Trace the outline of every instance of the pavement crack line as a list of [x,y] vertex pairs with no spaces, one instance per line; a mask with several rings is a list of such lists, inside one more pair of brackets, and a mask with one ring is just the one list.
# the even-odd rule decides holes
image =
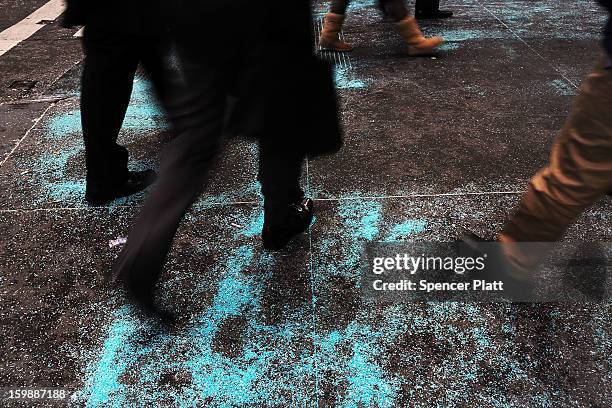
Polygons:
[[38,98],[28,99],[20,99],[20,100],[4,102],[0,103],[0,106],[7,105],[16,105],[16,106],[33,104],[34,103],[39,103],[56,102],[67,99],[77,99],[69,95],[51,95],[49,96],[43,96]]
[[[315,384],[315,407],[319,407],[319,386],[318,363],[318,354],[316,322],[316,306],[315,283],[314,278],[315,274],[313,258],[312,237],[311,232],[312,225],[307,229],[308,237],[309,267],[310,276],[311,296],[312,318],[313,361],[312,361]],[[308,195],[310,192],[310,179],[309,160],[306,156],[305,161],[306,184],[305,189]]]
[[315,286],[314,274],[315,274],[313,258],[312,237],[309,226],[308,233],[309,257],[310,280],[311,290],[312,323],[312,331],[313,353],[313,369],[315,384],[315,407],[319,407],[319,385],[318,360],[317,329],[316,331],[316,303]]
[[543,56],[525,40],[516,32],[501,19],[490,10],[482,3],[478,0],[473,0],[477,3],[487,12],[492,16],[507,29],[521,42],[530,50],[541,59],[550,67],[556,72],[567,82],[576,89],[579,89],[579,85],[575,83],[562,72],[561,72],[559,68]]
[[[334,198],[313,198],[313,202],[337,202],[355,200],[381,200],[424,198],[467,197],[471,196],[504,195],[522,195],[525,191],[488,191],[484,192],[441,193],[423,194],[400,195],[380,196],[353,196]],[[93,211],[103,209],[137,209],[143,207],[140,205],[115,205],[113,206],[84,206],[62,207],[21,208],[4,209],[0,209],[0,214],[5,213],[50,212],[59,211]],[[209,203],[206,208],[200,210],[206,210],[215,207],[224,207],[236,205],[248,205],[259,206],[263,203],[259,201],[236,201],[234,202],[223,202]]]
[[0,168],[2,168],[5,163],[19,147],[22,143],[32,131],[35,127],[36,128],[43,118],[52,107],[56,105],[57,102],[51,102],[45,109],[39,117],[35,119],[34,123],[25,133],[22,138],[18,140],[18,141],[13,148],[0,163]]
[[512,195],[523,194],[525,191],[487,191],[483,192],[469,192],[447,193],[432,193],[400,195],[378,196],[352,196],[336,198],[319,198],[313,200],[315,201],[334,201],[357,200],[374,200],[397,199],[425,198],[448,197],[478,196],[495,195]]

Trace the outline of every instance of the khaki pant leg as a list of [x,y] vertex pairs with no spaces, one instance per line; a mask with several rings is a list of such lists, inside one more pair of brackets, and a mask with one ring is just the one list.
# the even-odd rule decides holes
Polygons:
[[589,206],[605,194],[612,191],[612,70],[603,69],[603,58],[593,72],[586,78],[575,101],[570,115],[552,149],[549,165],[538,172],[530,182],[528,189],[514,215],[510,218],[501,235],[501,241],[534,242],[548,242],[558,240],[575,218]]

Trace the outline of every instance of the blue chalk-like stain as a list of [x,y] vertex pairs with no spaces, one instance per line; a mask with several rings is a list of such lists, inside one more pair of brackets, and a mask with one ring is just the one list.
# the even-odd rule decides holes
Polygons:
[[[413,239],[427,230],[427,220],[413,219],[388,221],[384,219],[384,205],[375,200],[341,200],[333,231],[318,241],[316,254],[328,254],[319,260],[316,255],[312,271],[314,312],[309,301],[299,308],[283,312],[281,320],[270,323],[262,319],[263,297],[269,281],[282,258],[257,250],[253,245],[262,223],[261,210],[250,211],[235,221],[244,227],[234,231],[233,237],[240,244],[229,251],[220,264],[213,266],[212,300],[184,331],[159,336],[154,342],[144,343],[139,340],[149,329],[123,308],[116,312],[99,351],[86,353],[85,386],[75,395],[75,402],[88,406],[145,406],[167,401],[178,407],[216,406],[223,407],[261,406],[317,406],[324,389],[335,391],[325,396],[330,404],[341,407],[395,407],[412,400],[416,406],[462,406],[478,387],[478,401],[493,407],[515,406],[516,400],[505,394],[508,384],[533,384],[530,368],[516,352],[516,339],[524,335],[516,331],[514,310],[504,305],[448,303],[416,303],[377,305],[360,298],[352,319],[332,327],[319,324],[317,318],[329,300],[331,278],[343,277],[358,288],[360,245],[369,241]],[[231,356],[215,348],[214,344],[226,323],[240,318],[240,346]],[[604,328],[608,317],[603,310],[592,317],[595,345],[603,355],[610,355],[612,343]],[[524,397],[537,406],[554,406],[556,396],[546,389],[536,389]],[[160,386],[161,377],[169,372],[186,373],[187,382],[172,386]],[[492,372],[500,372],[503,385],[486,383]],[[563,318],[551,312],[551,318]]]
[[347,9],[348,12],[362,10],[368,8],[375,7],[377,3],[373,0],[353,0],[352,2],[351,0]]
[[366,240],[371,241],[378,235],[381,218],[382,204],[377,201],[355,200],[345,200],[341,202],[338,214],[341,218],[346,229],[347,237],[350,240]]
[[399,241],[403,239],[409,238],[417,234],[424,232],[427,224],[426,220],[407,220],[394,226],[391,230],[386,240],[391,241]]
[[443,51],[452,51],[457,50],[461,48],[461,44],[457,42],[445,42],[439,46],[438,49],[438,50]]
[[105,340],[98,360],[89,370],[87,379],[83,390],[75,394],[74,398],[80,399],[87,394],[86,407],[108,406],[122,406],[126,403],[120,392],[123,386],[120,382],[119,378],[129,365],[133,363],[137,356],[136,351],[130,341],[136,335],[138,327],[137,321],[130,317],[130,311],[128,307],[123,307],[114,313],[115,317],[108,330],[108,334]]
[[560,79],[556,79],[549,82],[549,84],[557,94],[565,96],[572,96],[576,94],[576,88],[571,84],[566,81]]
[[476,41],[490,39],[498,39],[507,37],[512,34],[505,32],[500,29],[483,30],[481,29],[448,29],[435,33],[444,39],[446,43],[453,43],[469,41]]
[[[287,314],[282,322],[273,326],[261,321],[258,316],[266,280],[270,278],[275,262],[274,257],[266,253],[257,256],[250,245],[241,245],[227,255],[227,262],[213,271],[220,276],[212,303],[202,314],[192,319],[191,327],[181,333],[160,335],[155,342],[144,345],[138,341],[151,330],[144,324],[134,324],[134,318],[124,313],[117,313],[97,358],[88,371],[86,385],[76,396],[76,400],[90,407],[105,406],[125,406],[126,401],[149,402],[173,400],[175,406],[188,407],[207,405],[224,407],[259,406],[289,406],[296,402],[310,405],[313,397],[310,392],[314,378],[313,356],[306,350],[292,350],[284,346],[300,342],[308,332],[308,325],[304,326],[309,310],[298,310],[295,315]],[[247,316],[242,338],[244,343],[239,356],[229,357],[214,350],[213,344],[224,323],[236,316]],[[158,386],[162,373],[169,372],[187,372],[190,383],[177,389]],[[124,385],[120,379],[131,372],[135,374],[133,386]],[[249,268],[258,268],[258,274],[247,274]],[[294,384],[309,385],[301,389]]]
[[[342,327],[327,331],[323,327],[314,333],[315,351],[304,345],[304,330],[311,318],[307,309],[285,314],[283,322],[270,325],[259,321],[263,288],[275,265],[275,257],[266,253],[258,254],[250,243],[227,252],[227,263],[216,267],[215,273],[219,278],[211,305],[197,318],[187,332],[162,336],[152,345],[144,346],[138,342],[139,335],[148,330],[123,307],[116,312],[100,351],[93,354],[85,372],[86,382],[77,399],[89,406],[152,406],[161,401],[171,401],[178,407],[213,406],[316,406],[319,395],[314,394],[315,376],[329,373],[336,406],[349,407],[376,406],[389,408],[411,400],[417,406],[461,406],[475,387],[482,387],[480,403],[496,407],[515,406],[500,390],[483,385],[487,369],[502,371],[509,381],[532,382],[523,366],[513,355],[513,341],[517,335],[510,312],[500,313],[502,319],[488,320],[489,306],[452,304],[394,305],[377,310],[370,304],[361,304],[354,319]],[[319,253],[336,254],[316,261],[313,276],[315,291],[312,299],[320,299],[317,289],[328,282],[330,277],[343,276],[355,281],[359,275],[360,243],[377,240],[396,241],[415,238],[427,229],[427,220],[405,220],[388,226],[384,219],[383,206],[377,202],[341,202],[338,214],[338,230],[317,242]],[[245,317],[246,325],[241,336],[244,343],[238,356],[229,357],[213,349],[212,344],[223,323],[234,317]],[[458,49],[464,41],[503,37],[504,33],[495,31],[458,30],[442,33],[448,42],[441,49]],[[402,360],[417,371],[407,387],[404,378],[389,368],[386,353],[399,344],[405,347]],[[255,239],[261,230],[264,215],[259,211],[246,218],[235,234],[237,241]],[[126,128],[141,129],[160,125],[148,115],[160,113],[153,108],[139,106],[126,121]],[[159,387],[161,373],[168,370],[189,372],[190,382],[178,388]],[[336,69],[336,83],[339,89],[358,89],[367,86],[350,71]],[[595,330],[597,346],[609,357],[612,346],[609,335],[601,328],[608,321],[600,315]],[[59,169],[60,176],[67,163],[82,151],[67,151],[66,157],[54,156],[45,159],[50,169]],[[50,195],[59,199],[72,200],[71,192],[83,187],[64,181],[53,186],[58,190]],[[219,203],[229,203],[237,198],[231,194],[204,198],[195,206],[200,209]],[[56,128],[72,129],[68,133],[77,134],[81,130],[74,118],[58,117]],[[555,406],[548,392],[528,397],[535,406]],[[453,352],[442,356],[427,355],[427,347],[446,345]],[[374,1],[353,1],[350,10],[374,6]],[[123,377],[128,373],[136,374],[135,384],[124,384]],[[422,337],[428,339],[423,350],[415,347],[416,340]],[[428,395],[442,396],[442,402],[426,401]],[[409,395],[399,395],[402,388],[409,388]],[[256,276],[247,272],[252,268],[258,269]],[[411,342],[401,342],[408,332]],[[432,365],[432,371],[418,371]],[[254,183],[251,189],[259,191],[259,186]],[[441,359],[434,365],[432,357]]]
[[[49,120],[45,125],[45,130],[43,137],[50,147],[49,151],[35,158],[32,166],[37,181],[40,185],[40,196],[37,200],[41,203],[49,201],[60,202],[64,204],[71,204],[82,200],[85,190],[85,181],[82,176],[84,164],[84,148],[82,139],[81,118],[79,109],[73,109],[66,112],[61,112]],[[132,142],[141,137],[168,127],[163,112],[148,81],[137,77],[134,83],[131,99],[122,127],[119,143],[124,144]],[[137,169],[144,167],[141,163],[135,162],[131,167]],[[73,162],[77,170],[71,172],[70,167]]]
[[366,87],[366,83],[359,79],[354,76],[354,71],[350,69],[336,66],[334,70],[334,76],[335,80],[336,88],[341,89],[360,89]]

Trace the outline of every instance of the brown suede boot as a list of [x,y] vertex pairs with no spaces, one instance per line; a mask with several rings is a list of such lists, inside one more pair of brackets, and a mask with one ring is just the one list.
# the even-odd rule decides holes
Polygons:
[[352,51],[353,47],[349,44],[341,40],[339,36],[345,16],[343,15],[329,12],[325,15],[322,32],[320,33],[319,44],[322,49],[343,52]]
[[437,47],[443,43],[443,39],[439,37],[434,37],[428,38],[424,37],[414,17],[410,16],[396,23],[396,29],[400,35],[408,45],[408,54],[413,56],[420,55],[424,55],[432,53],[435,49]]

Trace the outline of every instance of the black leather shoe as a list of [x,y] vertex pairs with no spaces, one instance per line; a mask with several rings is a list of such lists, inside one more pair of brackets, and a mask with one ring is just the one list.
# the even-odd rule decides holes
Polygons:
[[124,275],[120,275],[118,271],[113,271],[107,278],[107,283],[111,289],[123,289],[127,301],[145,316],[154,319],[168,328],[176,323],[176,316],[171,312],[158,306],[154,300],[155,284],[156,280],[149,275],[145,276],[136,277],[129,274]]
[[113,191],[99,192],[94,193],[86,192],[85,199],[91,205],[102,205],[119,198],[132,195],[145,189],[155,181],[157,174],[151,169],[143,171],[130,171],[129,173],[128,180]]
[[262,239],[264,248],[268,250],[279,250],[286,246],[293,237],[305,231],[310,225],[313,218],[313,201],[307,197],[298,202],[290,205],[288,217],[286,222],[277,227],[272,228],[264,222],[262,233]]
[[530,299],[530,294],[534,287],[535,283],[532,278],[527,275],[525,271],[517,268],[507,257],[503,251],[502,244],[497,241],[490,241],[467,229],[461,229],[461,240],[464,245],[462,249],[460,255],[466,257],[482,257],[486,259],[484,269],[471,271],[470,277],[475,280],[481,279],[489,281],[498,280],[503,281],[504,291],[503,295],[507,300],[524,301]]
[[158,321],[165,326],[170,327],[176,323],[176,316],[170,311],[158,306],[154,300],[154,287],[147,284],[130,282],[123,282],[126,293],[127,300],[142,313],[146,316]]
[[420,19],[438,19],[449,18],[453,16],[453,12],[448,10],[416,10],[415,18]]

